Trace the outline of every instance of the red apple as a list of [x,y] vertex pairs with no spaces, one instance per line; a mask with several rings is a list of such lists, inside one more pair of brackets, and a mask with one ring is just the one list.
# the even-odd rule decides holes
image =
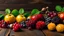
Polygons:
[[36,20],[36,21],[42,18],[44,16],[42,14],[38,14],[31,17],[32,20]]
[[61,13],[57,15],[61,18],[60,19],[64,20],[64,13]]

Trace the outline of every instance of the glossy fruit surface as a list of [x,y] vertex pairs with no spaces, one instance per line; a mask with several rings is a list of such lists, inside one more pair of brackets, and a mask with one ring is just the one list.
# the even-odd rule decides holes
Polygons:
[[8,14],[4,17],[4,21],[10,23],[11,23],[15,22],[15,18],[14,15],[10,14]]
[[48,12],[47,15],[52,18],[58,15],[57,14],[56,12],[55,12]]
[[47,25],[48,30],[54,30],[56,27],[55,23],[52,23],[52,22]]
[[57,32],[63,32],[64,30],[64,25],[62,24],[58,24],[56,27]]
[[64,20],[64,13],[60,13],[57,15],[61,18],[60,19]]
[[36,21],[43,18],[43,15],[41,14],[35,14],[37,15],[33,15],[31,18],[31,20],[36,20]]
[[21,22],[26,20],[26,16],[25,18],[23,15],[19,15],[16,17],[16,21],[20,23]]

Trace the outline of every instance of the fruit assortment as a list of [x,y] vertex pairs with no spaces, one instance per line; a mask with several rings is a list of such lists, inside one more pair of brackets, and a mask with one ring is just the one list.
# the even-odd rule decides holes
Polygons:
[[[16,9],[15,9],[11,11],[10,9],[6,9],[5,12],[6,14],[5,15],[1,14],[0,17],[1,18],[0,21],[0,28],[10,28],[14,31],[16,32],[17,31],[21,30],[23,28],[28,28],[30,30],[34,29],[41,30],[45,28],[45,27],[49,28],[47,29],[51,31],[54,30],[56,30],[58,32],[63,32],[64,30],[64,10],[61,6],[57,6],[55,7],[56,11],[57,12],[53,11],[49,11],[48,8],[49,7],[43,8],[42,9],[40,12],[38,9],[33,9],[31,13],[27,12],[25,12],[23,8],[19,9],[19,11]],[[44,13],[44,11],[45,11],[45,12]],[[3,18],[5,19],[2,19]]]

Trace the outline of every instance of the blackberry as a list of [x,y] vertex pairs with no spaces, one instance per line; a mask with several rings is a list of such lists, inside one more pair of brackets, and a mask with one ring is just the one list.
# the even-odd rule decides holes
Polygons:
[[56,24],[61,23],[61,19],[57,16],[53,18],[52,19],[51,21]]

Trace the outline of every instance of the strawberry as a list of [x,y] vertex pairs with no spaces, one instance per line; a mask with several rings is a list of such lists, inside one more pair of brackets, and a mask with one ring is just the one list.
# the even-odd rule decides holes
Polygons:
[[45,22],[43,21],[38,21],[36,24],[36,29],[40,29],[44,27],[45,26]]

